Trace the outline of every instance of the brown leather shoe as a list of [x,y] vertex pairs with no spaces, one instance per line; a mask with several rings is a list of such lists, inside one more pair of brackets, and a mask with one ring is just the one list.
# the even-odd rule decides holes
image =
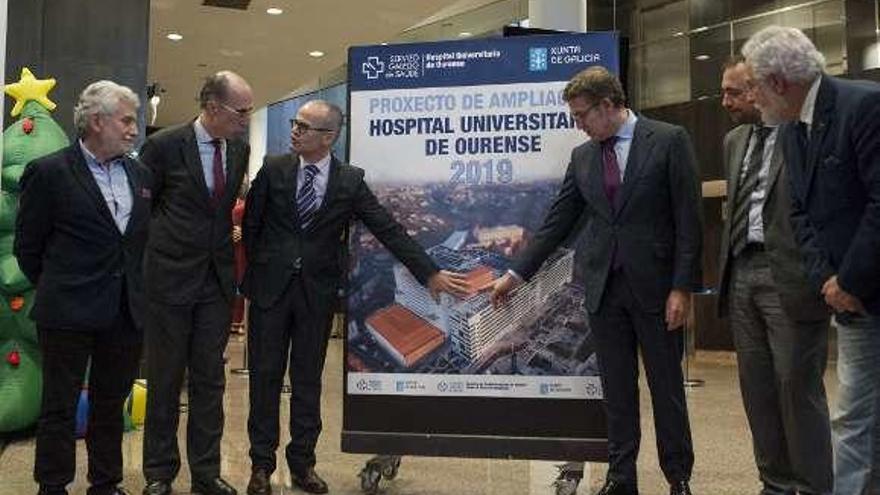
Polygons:
[[271,489],[270,478],[268,471],[256,467],[252,472],[246,491],[247,495],[271,495],[272,491]]
[[310,467],[303,472],[299,473],[291,473],[292,483],[304,491],[309,493],[318,494],[323,494],[328,493],[328,487],[325,481],[316,473],[314,469]]

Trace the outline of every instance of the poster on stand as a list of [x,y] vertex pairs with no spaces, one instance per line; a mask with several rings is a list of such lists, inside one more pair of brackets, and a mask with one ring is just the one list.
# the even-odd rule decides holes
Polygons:
[[578,244],[589,241],[575,235],[551,257],[531,280],[516,289],[505,306],[493,308],[488,293],[477,289],[505,272],[539,227],[558,191],[573,148],[588,139],[572,120],[561,94],[571,76],[589,66],[601,65],[618,74],[619,49],[617,33],[587,33],[350,48],[349,57],[349,162],[366,170],[366,180],[377,197],[441,268],[465,274],[471,291],[464,299],[442,293],[437,300],[359,223],[350,232],[352,266],[348,282],[344,386],[343,449],[350,452],[588,460],[603,460],[607,454],[601,383],[577,265]]

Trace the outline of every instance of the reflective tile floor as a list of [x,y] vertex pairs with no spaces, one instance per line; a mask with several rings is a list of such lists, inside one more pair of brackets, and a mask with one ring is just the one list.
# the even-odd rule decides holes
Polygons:
[[[751,451],[751,442],[740,398],[734,359],[730,353],[700,353],[690,367],[690,376],[704,380],[704,387],[688,389],[688,398],[696,458],[692,484],[693,492],[698,495],[750,495],[760,491]],[[555,462],[444,458],[404,457],[397,478],[380,484],[379,493],[390,495],[526,495],[558,493],[552,484],[556,474]],[[331,494],[363,494],[358,474],[369,456],[345,454],[339,451],[342,416],[342,341],[334,338],[331,342],[325,371],[324,430],[318,448],[318,472],[329,482]],[[226,422],[223,443],[223,476],[243,494],[250,474],[246,428],[247,406],[247,377],[229,373],[225,402]],[[11,442],[0,448],[0,495],[35,494],[36,486],[32,479],[34,443],[31,438]],[[668,488],[658,468],[649,398],[644,380],[642,386],[642,449],[638,464],[639,488],[642,495],[666,495]],[[142,432],[134,431],[124,436],[124,487],[139,495],[144,483],[141,472]],[[578,494],[592,494],[603,484],[605,465],[588,463]],[[85,477],[86,463],[84,443],[79,441],[77,456],[77,479],[68,489],[71,494],[85,494],[87,486]],[[279,469],[272,477],[274,494],[302,493],[292,487],[284,462],[279,462]],[[243,346],[241,337],[233,337],[228,348],[230,369],[240,366]],[[174,486],[176,494],[189,494],[189,474],[184,467]],[[832,405],[836,392],[834,371],[830,369],[825,379]],[[182,419],[179,439],[181,450],[185,452],[184,423]],[[287,425],[287,410],[282,409],[282,425]],[[287,438],[283,437],[278,459],[283,459],[283,446]]]

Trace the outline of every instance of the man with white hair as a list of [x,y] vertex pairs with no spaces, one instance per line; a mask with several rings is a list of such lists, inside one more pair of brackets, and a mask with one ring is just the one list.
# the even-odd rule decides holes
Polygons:
[[140,358],[145,301],[142,278],[142,258],[147,237],[151,192],[151,174],[145,166],[127,156],[138,136],[137,118],[138,98],[130,89],[110,81],[99,81],[86,87],[74,109],[78,140],[73,145],[29,163],[23,175],[14,251],[23,272],[37,289],[30,317],[36,322],[43,361],[44,389],[36,439],[35,479],[39,484],[39,494],[64,494],[75,473],[75,421],[77,398],[91,358],[88,387],[91,408],[87,429],[89,495],[114,495],[127,493],[118,485],[122,480],[122,407],[135,378]]
[[[871,82],[843,80],[824,74],[825,59],[809,39],[798,29],[770,26],[753,35],[742,48],[754,79],[755,102],[765,123],[786,123],[781,131],[792,202],[791,220],[810,280],[834,312],[838,331],[838,364],[839,394],[837,410],[832,421],[834,447],[835,495],[854,495],[877,493],[878,483],[878,438],[877,415],[880,408],[880,85]],[[813,445],[802,445],[802,449],[812,449]]]

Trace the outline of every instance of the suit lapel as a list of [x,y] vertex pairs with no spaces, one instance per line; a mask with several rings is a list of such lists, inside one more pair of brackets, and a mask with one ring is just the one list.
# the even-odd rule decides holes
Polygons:
[[825,150],[824,141],[829,129],[834,123],[834,103],[836,99],[836,90],[826,76],[822,76],[815,104],[812,123],[806,157],[807,173],[804,193],[809,194],[821,154],[821,150]]
[[[773,191],[782,169],[783,160],[781,141],[781,128],[777,128],[775,140],[771,158],[767,180],[766,191],[767,200]],[[764,205],[766,206],[768,202],[765,200]]]
[[619,214],[625,207],[640,176],[646,162],[651,155],[651,151],[654,145],[653,131],[647,123],[645,118],[641,117],[636,123],[625,170],[624,179],[615,199],[615,215]]
[[588,182],[587,186],[592,203],[605,218],[610,222],[613,217],[611,205],[605,191],[604,180],[604,164],[602,158],[601,147],[597,141],[591,141],[589,145],[593,148],[592,153],[588,154],[591,158],[588,164],[588,169],[587,174]]
[[730,167],[728,171],[728,185],[727,196],[730,203],[736,198],[739,185],[739,179],[742,173],[742,169],[749,142],[753,133],[754,127],[750,126],[736,138],[732,144],[730,152]]
[[300,157],[296,154],[292,153],[288,155],[289,161],[289,165],[283,169],[283,177],[284,191],[288,191],[287,195],[288,199],[287,204],[290,205],[291,214],[286,217],[292,219],[296,229],[300,230],[299,213],[297,207],[298,179],[300,164]]
[[195,132],[192,124],[185,126],[184,135],[181,144],[181,149],[186,167],[198,185],[206,207],[213,209],[209,192],[204,175],[204,170],[202,164]]
[[72,146],[71,151],[73,155],[73,173],[79,183],[93,201],[101,216],[112,225],[113,231],[118,232],[114,219],[100,190],[91,172],[78,142]]

